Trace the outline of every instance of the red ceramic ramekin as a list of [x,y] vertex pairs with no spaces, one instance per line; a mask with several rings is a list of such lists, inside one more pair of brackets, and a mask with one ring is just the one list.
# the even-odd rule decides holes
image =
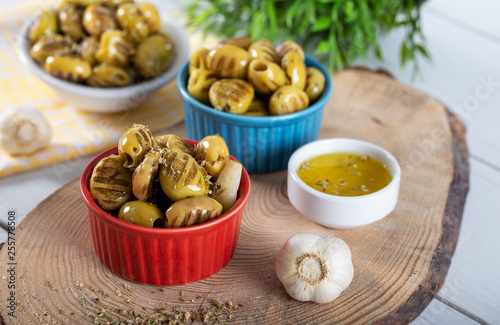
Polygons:
[[[128,223],[110,215],[99,207],[94,201],[89,191],[89,181],[94,167],[102,158],[117,153],[117,146],[103,152],[97,156],[87,165],[82,174],[80,183],[82,196],[88,208],[90,224],[95,252],[103,264],[115,273],[130,280],[142,283],[162,286],[179,285],[195,282],[211,276],[224,268],[233,256],[237,244],[243,208],[248,200],[250,189],[250,181],[247,171],[243,168],[237,201],[231,209],[213,220],[197,225],[178,228],[150,228]],[[197,142],[186,140],[193,147]]]

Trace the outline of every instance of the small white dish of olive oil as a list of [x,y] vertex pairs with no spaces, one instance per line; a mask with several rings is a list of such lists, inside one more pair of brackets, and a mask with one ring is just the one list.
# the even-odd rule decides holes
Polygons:
[[401,175],[401,170],[396,158],[386,150],[374,144],[362,140],[339,138],[334,138],[315,141],[305,145],[296,150],[289,160],[288,169],[288,197],[295,208],[316,222],[327,227],[345,229],[360,227],[382,219],[394,210],[398,198]]

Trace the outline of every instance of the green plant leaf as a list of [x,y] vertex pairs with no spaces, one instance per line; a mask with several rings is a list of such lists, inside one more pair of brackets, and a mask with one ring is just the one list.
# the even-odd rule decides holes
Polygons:
[[417,50],[426,58],[430,60],[431,58],[428,52],[425,47],[424,47],[421,45],[416,45]]
[[421,28],[420,9],[424,0],[279,0],[187,0],[187,24],[200,30],[205,34],[215,34],[222,38],[237,35],[248,35],[255,39],[268,38],[277,43],[284,40],[294,40],[303,46],[306,51],[313,51],[321,56],[330,69],[340,69],[351,64],[354,59],[365,56],[371,51],[382,60],[382,52],[378,40],[381,34],[397,29],[404,29],[405,36],[400,46],[400,59],[402,68],[412,61],[414,69],[418,69],[418,55],[429,59],[431,56],[426,47],[426,40]]
[[408,57],[408,49],[406,41],[405,43],[404,41],[401,47],[400,56],[400,58],[401,66],[404,67],[406,63],[406,61]]
[[321,40],[318,45],[315,51],[316,54],[325,54],[329,52],[330,48],[329,42],[325,40]]
[[329,17],[320,17],[311,28],[312,33],[313,32],[322,31],[326,30],[330,28],[331,20]]

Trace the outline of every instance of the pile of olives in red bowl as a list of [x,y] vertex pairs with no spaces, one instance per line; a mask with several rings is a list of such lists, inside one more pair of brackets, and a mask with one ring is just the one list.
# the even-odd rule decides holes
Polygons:
[[224,139],[217,135],[211,135],[198,142],[183,139],[176,135],[170,134],[154,137],[144,125],[135,125],[123,134],[117,147],[111,148],[97,155],[83,171],[80,183],[81,193],[88,210],[89,222],[95,251],[101,262],[112,271],[130,280],[155,285],[178,285],[198,281],[216,273],[224,267],[233,256],[237,245],[243,209],[248,200],[250,192],[250,179],[245,169],[229,154]]

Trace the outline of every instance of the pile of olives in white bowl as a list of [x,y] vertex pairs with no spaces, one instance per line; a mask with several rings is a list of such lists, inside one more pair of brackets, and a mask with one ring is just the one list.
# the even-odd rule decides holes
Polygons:
[[104,210],[124,221],[148,227],[168,228],[183,227],[199,224],[213,219],[232,208],[236,201],[242,173],[242,164],[231,159],[225,140],[218,135],[210,135],[201,140],[193,147],[177,135],[170,134],[154,137],[148,128],[143,125],[136,124],[123,134],[118,145],[118,154],[105,157],[96,164],[90,177],[89,188],[94,201]]
[[31,45],[29,56],[48,73],[58,78],[95,87],[122,87],[155,77],[166,71],[171,63],[175,44],[171,37],[162,31],[162,23],[156,7],[149,3],[136,3],[132,0],[65,0],[55,9],[42,11],[31,26],[27,36]]

